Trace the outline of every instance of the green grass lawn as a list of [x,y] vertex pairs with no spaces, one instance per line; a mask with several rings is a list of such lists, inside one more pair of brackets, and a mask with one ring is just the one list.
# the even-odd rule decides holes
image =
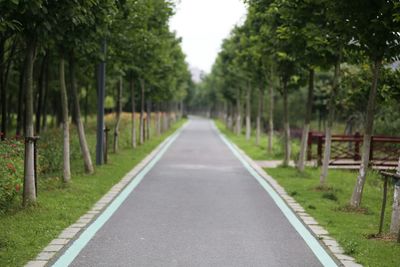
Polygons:
[[[327,189],[323,191],[317,189],[320,172],[319,168],[307,168],[303,174],[292,168],[280,167],[275,169],[266,169],[267,173],[277,180],[293,198],[301,204],[307,212],[329,231],[330,235],[336,239],[344,249],[345,253],[353,257],[364,266],[400,266],[400,245],[393,241],[373,239],[369,237],[378,232],[379,221],[382,198],[382,182],[376,172],[371,172],[368,176],[363,195],[362,206],[363,210],[359,212],[349,212],[347,208],[354,186],[357,175],[356,171],[338,170],[329,170]],[[246,141],[243,135],[237,136],[227,130],[221,122],[216,122],[217,126],[226,136],[243,150],[252,158],[256,160],[281,159],[281,150],[278,137],[275,141],[274,148],[278,150],[272,155],[268,155],[265,150],[265,145],[261,147],[256,146],[253,137],[251,141]],[[390,222],[393,187],[390,187],[386,212],[384,231],[388,231]],[[263,144],[266,143],[266,137],[263,137]]]
[[[257,147],[256,143],[255,130],[252,131],[251,140],[247,141],[244,134],[239,135],[239,136],[228,130],[223,122],[217,120],[215,123],[218,129],[231,140],[249,155],[252,159],[257,160],[279,160],[283,158],[283,151],[282,138],[275,135],[273,141],[273,153],[269,154],[267,151],[268,140],[268,136],[266,134],[262,134],[260,139],[260,143]],[[292,159],[298,154],[299,148],[299,144],[298,140],[293,140],[291,145],[292,151]]]
[[[85,175],[80,171],[76,171],[72,178],[71,183],[67,185],[63,184],[59,178],[55,177],[42,179],[39,184],[38,194],[39,194],[37,205],[31,208],[23,209],[17,207],[5,214],[0,216],[0,266],[22,266],[31,259],[35,258],[38,253],[53,239],[57,237],[60,232],[74,222],[87,211],[115,184],[130,170],[138,163],[169,135],[183,124],[184,120],[174,124],[171,130],[159,137],[155,137],[133,151],[122,144],[123,149],[117,154],[109,153],[109,164],[97,167],[94,175]],[[72,166],[82,166],[81,160],[78,162],[74,161]],[[93,142],[93,136],[89,136],[89,142]]]
[[[369,236],[377,233],[378,229],[382,197],[382,183],[376,173],[372,173],[368,176],[363,195],[362,206],[365,210],[359,213],[346,211],[346,207],[350,199],[355,182],[357,173],[352,171],[330,170],[328,178],[328,185],[330,190],[320,191],[315,188],[319,182],[319,176],[320,172],[318,168],[309,168],[303,173],[299,173],[295,168],[280,168],[265,170],[284,187],[287,192],[301,204],[308,213],[312,216],[324,227],[329,231],[330,235],[336,239],[344,249],[347,254],[353,256],[357,261],[365,266],[399,266],[400,258],[400,245],[392,241],[377,240],[369,238]],[[388,231],[390,222],[391,202],[392,195],[389,195],[389,200],[387,205],[384,231]]]

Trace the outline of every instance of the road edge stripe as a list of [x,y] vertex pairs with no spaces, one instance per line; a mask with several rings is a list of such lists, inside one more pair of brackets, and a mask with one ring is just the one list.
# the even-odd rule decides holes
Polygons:
[[270,196],[281,211],[290,223],[303,239],[308,246],[324,267],[336,267],[338,266],[329,254],[316,239],[315,237],[304,225],[281,197],[264,178],[262,178],[259,174],[247,161],[233,143],[224,136],[217,128],[213,122],[214,127],[218,134],[221,139],[238,159],[246,169],[257,181]]
[[161,158],[172,144],[186,127],[188,123],[187,122],[176,132],[159,145],[160,149],[141,171],[134,177],[132,179],[126,187],[115,197],[111,203],[80,235],[71,245],[52,265],[54,267],[62,267],[69,266],[84,248],[97,232],[111,217],[114,213],[137,186],[138,186],[145,176]]

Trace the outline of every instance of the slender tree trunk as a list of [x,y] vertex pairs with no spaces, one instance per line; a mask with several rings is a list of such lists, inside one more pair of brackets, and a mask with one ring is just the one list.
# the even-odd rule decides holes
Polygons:
[[157,109],[156,114],[156,132],[157,136],[160,136],[161,134],[161,118],[160,105],[161,104],[157,103],[156,108]]
[[70,141],[69,128],[68,103],[66,87],[65,80],[65,60],[62,54],[60,58],[59,69],[60,88],[61,100],[62,117],[63,133],[63,181],[67,183],[71,180],[70,161]]
[[[398,179],[394,186],[394,190],[392,214],[391,218],[390,231],[391,234],[396,234],[399,232],[400,228],[400,182]],[[400,156],[399,158],[398,165],[397,167],[396,174],[400,176]]]
[[229,107],[229,103],[225,102],[225,113],[226,111],[224,119],[225,126],[228,130],[229,128],[229,118],[230,112]]
[[246,139],[247,141],[250,140],[251,134],[251,90],[250,81],[248,84],[246,99]]
[[120,76],[119,79],[119,81],[117,85],[117,92],[116,111],[116,122],[114,130],[114,140],[113,149],[114,153],[117,153],[119,148],[119,128],[121,119],[122,107],[121,100],[122,102],[122,88],[123,90],[122,81],[122,76]]
[[325,185],[327,177],[329,164],[331,153],[331,146],[332,130],[335,114],[335,103],[336,99],[339,89],[340,71],[341,57],[341,52],[339,52],[339,55],[335,64],[334,78],[333,79],[331,96],[330,97],[328,107],[329,111],[328,112],[328,119],[327,126],[325,129],[325,139],[324,154],[321,171],[320,178],[320,185],[323,186]]
[[236,122],[236,134],[239,136],[241,133],[241,110],[240,95],[240,91],[238,88],[237,94],[237,98],[236,103],[237,107]]
[[91,85],[87,84],[85,89],[86,89],[85,95],[84,112],[84,123],[86,127],[88,120],[88,116],[89,100],[89,90],[90,86]]
[[261,127],[261,119],[263,111],[264,92],[261,86],[262,86],[261,84],[259,89],[258,104],[257,114],[256,125],[256,145],[258,146],[260,145]]
[[145,92],[145,87],[144,80],[142,79],[140,79],[141,89],[141,104],[140,109],[141,107],[140,113],[139,130],[140,128],[139,139],[140,144],[143,144],[144,142],[144,112],[145,98],[144,100]]
[[164,102],[164,110],[163,125],[164,131],[165,133],[168,129],[168,120],[169,116],[168,111],[168,103],[166,102]]
[[14,113],[13,113],[15,105],[14,104],[14,94],[11,93],[9,94],[8,95],[7,117],[7,129],[10,129],[12,126],[13,121],[13,117]]
[[234,122],[233,124],[234,118],[234,103],[229,103],[228,108],[228,129],[233,132],[234,130],[233,126]]
[[35,125],[36,123],[35,129],[36,127],[36,133],[39,134],[41,129],[41,119],[43,107],[43,102],[44,104],[43,98],[45,87],[45,76],[47,65],[47,59],[48,57],[47,52],[46,54],[43,58],[41,65],[38,83],[38,95],[37,99]]
[[147,109],[147,113],[146,118],[147,118],[146,123],[146,132],[147,140],[150,140],[151,130],[151,118],[152,120],[151,111],[151,101],[149,98],[146,102]]
[[288,98],[287,85],[287,81],[283,81],[283,106],[284,134],[284,155],[283,166],[288,166],[290,161],[290,156],[291,152],[290,145],[290,128],[288,116]]
[[[80,105],[79,100],[79,96],[77,90],[76,72],[75,63],[75,59],[72,54],[69,61],[70,73],[71,89],[74,111],[75,121],[77,128],[80,145],[82,156],[84,160],[84,166],[86,173],[93,173],[94,169],[90,153],[85,134],[84,126],[81,117]],[[67,120],[68,118],[68,112],[67,114]],[[68,137],[69,139],[69,132]],[[65,122],[65,117],[64,120]]]
[[180,112],[179,110],[180,117],[179,115],[179,120],[182,119],[183,115],[184,117],[184,103],[182,99],[180,102],[179,108],[180,106]]
[[[26,138],[34,138],[33,111],[33,69],[35,58],[35,54],[36,46],[34,41],[28,39],[26,43],[26,53],[25,69],[24,74],[26,75],[25,82],[25,108],[26,116],[25,114],[26,122]],[[31,140],[27,139],[25,146],[24,172],[23,205],[26,206],[36,202],[35,170],[34,169],[34,144]]]
[[171,127],[172,123],[172,115],[173,117],[172,110],[172,103],[170,102],[168,102],[167,111],[167,129],[168,131]]
[[43,102],[44,104],[42,106],[42,118],[41,129],[44,130],[47,128],[47,105],[46,105],[48,97],[49,91],[49,67],[48,69],[49,63],[49,58],[45,69],[45,73],[44,82],[45,83],[44,90]]
[[19,90],[18,95],[17,114],[16,135],[19,136],[21,135],[21,131],[23,127],[22,125],[24,120],[23,117],[25,117],[24,112],[24,108],[25,104],[23,100],[24,100],[24,96],[26,88],[26,79],[27,75],[26,71],[28,62],[27,63],[27,58],[25,58],[21,66],[20,74],[19,79]]
[[131,100],[131,106],[132,112],[131,119],[132,123],[131,134],[131,144],[132,148],[136,148],[137,141],[136,132],[136,120],[135,116],[136,112],[135,91],[135,87],[133,75],[132,73],[130,76],[130,82]]
[[[17,46],[17,42],[14,40],[12,43],[11,50],[9,53],[3,79],[3,83],[4,93],[6,101],[6,105],[2,108],[6,110],[2,112],[5,113],[5,122],[6,126],[4,128],[7,130],[10,126],[11,128],[12,122],[11,105],[10,105],[12,101],[13,95],[12,93],[8,94],[8,98],[7,99],[8,83],[10,71],[12,68],[15,51]],[[4,135],[3,138],[5,137]]]
[[269,87],[269,126],[268,141],[268,145],[267,149],[270,154],[272,153],[273,147],[274,126],[273,114],[274,110],[274,91],[272,83],[272,81]]
[[350,205],[354,207],[360,207],[361,203],[363,189],[365,182],[369,163],[371,142],[371,138],[373,131],[373,127],[375,106],[377,90],[378,81],[381,69],[382,62],[381,58],[374,61],[373,72],[373,78],[372,85],[369,96],[367,107],[365,127],[363,140],[362,159],[361,165],[359,171],[356,184],[351,198]]
[[1,99],[1,127],[0,132],[2,133],[0,136],[2,141],[3,140],[4,140],[7,134],[7,89],[4,82],[5,72],[5,67],[4,69],[5,63],[5,45],[6,39],[0,37],[0,89],[1,95],[0,93]]
[[300,152],[299,159],[297,164],[297,168],[300,172],[304,171],[307,152],[308,137],[310,128],[310,124],[312,113],[313,96],[314,86],[314,69],[310,69],[309,72],[309,84],[307,101],[306,108],[305,118],[304,123],[300,147]]

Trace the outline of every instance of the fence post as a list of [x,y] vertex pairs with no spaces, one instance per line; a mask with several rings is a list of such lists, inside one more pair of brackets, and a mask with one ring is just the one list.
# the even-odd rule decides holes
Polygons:
[[354,136],[355,140],[354,153],[354,160],[356,161],[361,159],[360,154],[360,136],[359,132],[356,132]]
[[311,130],[308,134],[308,138],[307,145],[308,146],[307,151],[307,160],[310,161],[312,160],[312,138],[313,136]]

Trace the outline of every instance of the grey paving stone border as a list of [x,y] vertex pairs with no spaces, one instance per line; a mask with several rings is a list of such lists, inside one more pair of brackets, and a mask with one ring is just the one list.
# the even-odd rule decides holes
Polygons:
[[[337,241],[329,235],[328,231],[318,224],[318,222],[311,216],[305,212],[304,208],[289,195],[287,193],[283,187],[279,185],[279,184],[274,178],[267,174],[265,170],[261,167],[252,159],[241,149],[237,145],[230,141],[231,143],[251,167],[263,178],[268,182],[271,186],[281,197],[294,212],[297,216],[310,231],[320,242],[331,255],[334,256],[341,265],[347,267],[362,267],[362,265],[355,262],[355,258],[345,255],[343,248],[339,245]],[[215,127],[218,131],[217,127]]]
[[60,233],[58,237],[54,239],[39,253],[35,259],[28,262],[24,267],[42,267],[49,266],[51,262],[58,254],[61,250],[71,245],[76,239],[89,225],[119,194],[144,168],[149,163],[153,160],[160,151],[169,141],[171,137],[181,131],[188,124],[186,123],[169,136],[138,164],[131,170],[122,177],[120,181],[111,188],[101,199],[97,201],[87,213],[83,215],[74,223]]

